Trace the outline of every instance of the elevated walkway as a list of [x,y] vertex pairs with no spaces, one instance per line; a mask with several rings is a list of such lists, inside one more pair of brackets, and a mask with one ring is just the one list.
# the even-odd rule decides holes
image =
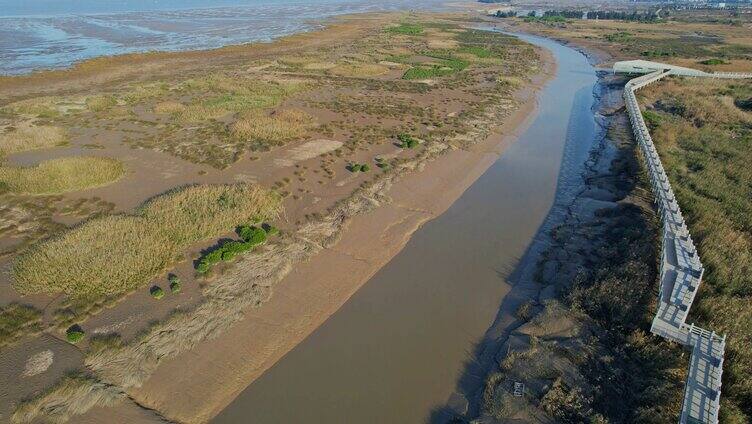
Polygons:
[[654,200],[662,220],[662,245],[658,307],[651,326],[652,333],[681,344],[691,351],[689,370],[686,383],[682,410],[679,424],[691,424],[700,423],[717,424],[720,405],[721,383],[726,337],[685,322],[701,283],[704,269],[644,120],[634,92],[669,75],[717,78],[752,78],[752,74],[730,73],[711,73],[653,62],[639,60],[634,61],[617,62],[614,66],[614,72],[645,74],[631,80],[625,85],[624,99],[634,134],[646,163],[654,195]]

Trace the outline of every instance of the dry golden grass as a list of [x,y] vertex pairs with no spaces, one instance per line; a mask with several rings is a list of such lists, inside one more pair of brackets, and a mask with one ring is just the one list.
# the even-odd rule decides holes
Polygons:
[[329,69],[328,72],[333,75],[351,77],[371,77],[384,74],[388,72],[389,68],[380,65],[372,64],[340,64]]
[[20,101],[9,104],[4,109],[16,114],[49,117],[59,114],[58,105],[62,100],[60,97],[47,96],[49,97],[39,97]]
[[234,136],[251,141],[262,141],[271,144],[279,144],[292,139],[302,137],[313,124],[313,118],[308,114],[302,111],[296,110],[283,110],[270,116],[260,112],[251,112],[247,113],[232,125],[231,131]]
[[334,64],[336,63],[326,62],[312,62],[314,63],[309,63],[303,66],[304,69],[311,70],[315,70],[319,71],[328,70],[333,68],[338,65]]
[[13,130],[0,133],[0,158],[9,154],[25,151],[52,147],[64,144],[67,140],[67,134],[65,130],[59,127],[47,126],[35,126],[29,121],[18,124]]
[[126,172],[120,161],[111,158],[89,157],[69,157],[49,160],[32,167],[0,167],[0,184],[4,184],[12,192],[28,194],[56,194],[96,187],[109,184],[117,180]]
[[108,95],[94,95],[86,98],[85,103],[88,109],[93,112],[97,112],[106,110],[116,105],[117,105],[117,100],[115,97]]
[[255,185],[240,184],[236,185],[205,185],[188,187],[165,194],[146,203],[133,215],[110,216],[89,221],[59,237],[34,246],[16,260],[14,267],[15,280],[14,286],[20,293],[64,293],[76,297],[84,297],[121,294],[146,284],[178,259],[185,249],[195,242],[216,237],[240,224],[258,221],[276,216],[281,206],[278,196]]
[[186,105],[182,103],[173,101],[166,101],[155,104],[154,113],[159,114],[170,114],[176,121],[184,123],[195,123],[213,119],[217,119],[231,112],[223,108],[211,107],[207,107],[201,104],[197,103]]
[[120,97],[128,104],[135,104],[147,100],[163,96],[170,90],[169,86],[165,83],[150,83],[148,84],[143,84],[130,87],[129,91]]
[[31,401],[23,403],[16,409],[11,417],[11,423],[27,423],[34,422],[43,416],[45,422],[60,423],[68,422],[71,416],[83,413],[96,405],[111,406],[116,404],[125,398],[125,394],[119,389],[113,386],[82,375],[64,376],[55,388],[46,393],[44,397]]
[[187,108],[187,106],[179,102],[171,101],[161,102],[156,104],[154,108],[154,113],[159,114],[172,114],[184,112]]

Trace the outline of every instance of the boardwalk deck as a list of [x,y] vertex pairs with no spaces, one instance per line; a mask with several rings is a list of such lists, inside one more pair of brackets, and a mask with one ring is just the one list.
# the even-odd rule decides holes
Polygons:
[[663,225],[659,297],[658,307],[651,326],[652,333],[681,344],[691,351],[689,370],[686,382],[683,405],[679,423],[684,424],[704,423],[717,424],[720,404],[721,385],[726,337],[685,322],[701,283],[704,270],[674,194],[640,110],[635,94],[637,90],[668,75],[679,75],[718,78],[752,78],[752,74],[707,73],[650,62],[631,61],[614,64],[615,72],[639,73],[636,67],[642,67],[647,74],[630,80],[624,88],[624,99],[634,134],[646,163],[657,207],[660,213]]

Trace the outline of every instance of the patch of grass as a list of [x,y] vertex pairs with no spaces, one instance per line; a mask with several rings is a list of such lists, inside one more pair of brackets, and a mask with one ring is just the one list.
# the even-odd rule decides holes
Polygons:
[[653,111],[648,110],[644,110],[642,113],[644,119],[646,123],[650,128],[654,128],[658,126],[662,120],[661,116],[657,113]]
[[159,83],[150,83],[137,85],[129,87],[125,93],[121,95],[122,100],[131,105],[140,103],[144,101],[165,96],[169,91],[169,85],[160,81]]
[[70,343],[75,344],[82,340],[85,336],[85,333],[81,327],[77,325],[74,325],[66,330],[66,340]]
[[9,154],[32,150],[48,148],[62,145],[66,143],[68,138],[67,133],[64,129],[57,127],[41,125],[34,125],[29,122],[25,122],[12,129],[6,129],[5,132],[0,133],[0,158]]
[[439,64],[427,65],[419,65],[409,69],[403,75],[403,79],[412,80],[429,79],[439,77],[448,76],[466,69],[469,65],[468,61],[456,58],[444,52],[424,52],[425,55],[439,60]]
[[371,77],[381,75],[386,73],[390,70],[387,67],[375,64],[340,64],[329,69],[328,72],[333,75],[351,77]]
[[14,288],[24,294],[62,292],[80,298],[122,294],[146,284],[179,259],[185,249],[194,243],[216,237],[241,222],[251,222],[276,216],[280,209],[280,200],[277,195],[250,184],[206,185],[192,186],[172,191],[148,201],[132,215],[109,216],[92,220],[57,237],[33,246],[17,258],[13,268],[15,277]]
[[290,140],[304,136],[308,129],[314,125],[313,117],[305,112],[298,110],[283,110],[270,115],[263,112],[248,112],[231,125],[230,131],[236,138],[253,142],[260,142],[271,145],[278,145]]
[[175,114],[183,112],[187,110],[187,106],[182,103],[174,101],[166,101],[157,103],[154,107],[154,113],[159,114]]
[[108,95],[97,95],[93,96],[87,97],[85,103],[88,109],[93,112],[97,112],[106,110],[116,105],[117,105],[117,100],[114,96]]
[[63,100],[58,97],[38,97],[30,99],[24,100],[12,103],[3,108],[3,110],[16,114],[27,115],[42,118],[53,118],[60,115],[60,110],[58,106]]
[[606,34],[604,37],[607,41],[612,42],[621,43],[629,41],[633,38],[633,34],[629,32],[624,31],[620,31],[615,33],[610,34]]
[[11,192],[37,195],[44,194],[56,194],[102,186],[109,184],[119,179],[125,172],[124,167],[120,161],[111,158],[91,157],[69,157],[44,161],[33,167],[12,167],[6,166],[0,167],[0,182]]
[[401,23],[401,24],[387,28],[386,31],[393,34],[410,35],[420,35],[424,33],[424,26],[420,24],[416,23]]
[[466,53],[471,54],[479,58],[488,58],[492,56],[492,52],[488,49],[484,47],[478,46],[464,46],[456,50],[460,53]]
[[10,344],[16,341],[29,333],[38,332],[41,328],[41,322],[42,312],[31,306],[14,303],[7,306],[0,308],[0,347]]
[[200,105],[207,109],[215,109],[237,112],[242,112],[252,109],[258,109],[274,107],[280,104],[282,100],[292,94],[302,91],[307,87],[306,83],[291,81],[268,81],[253,79],[245,77],[229,76],[221,74],[212,74],[203,78],[189,80],[180,85],[180,90],[200,94],[202,99]]

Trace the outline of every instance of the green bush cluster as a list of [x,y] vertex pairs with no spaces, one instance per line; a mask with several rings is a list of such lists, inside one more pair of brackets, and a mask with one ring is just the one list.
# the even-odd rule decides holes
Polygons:
[[73,344],[77,343],[83,339],[85,335],[85,333],[82,328],[78,325],[74,325],[66,330],[66,340]]
[[361,172],[366,172],[370,171],[370,166],[367,164],[354,163],[347,166],[348,170],[354,173]]
[[417,147],[419,143],[417,139],[416,139],[410,135],[405,133],[400,133],[402,134],[398,134],[397,138],[401,143],[401,147],[404,148],[409,148],[411,149]]
[[222,261],[231,261],[238,255],[250,251],[257,246],[263,244],[269,236],[278,234],[279,230],[271,225],[265,224],[260,227],[255,226],[245,225],[238,227],[236,231],[240,237],[241,241],[234,240],[223,243],[222,245],[203,256],[199,261],[196,267],[197,273],[204,274],[210,270],[212,266]]

